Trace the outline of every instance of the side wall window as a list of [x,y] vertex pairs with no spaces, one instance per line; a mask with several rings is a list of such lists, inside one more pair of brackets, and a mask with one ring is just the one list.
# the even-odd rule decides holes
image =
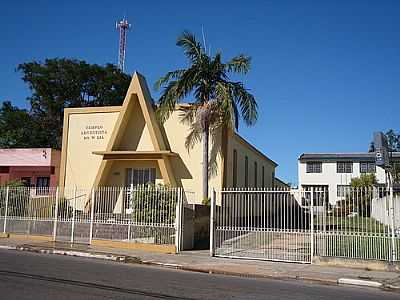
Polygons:
[[258,171],[257,166],[258,168],[257,162],[254,162],[254,187],[257,187],[258,185]]
[[271,183],[271,187],[275,187],[275,171],[273,171],[272,174]]
[[265,168],[266,167],[262,166],[262,187],[265,187]]
[[233,151],[233,187],[236,187],[237,185],[237,151],[235,148]]
[[249,157],[245,156],[245,187],[248,187],[248,158]]

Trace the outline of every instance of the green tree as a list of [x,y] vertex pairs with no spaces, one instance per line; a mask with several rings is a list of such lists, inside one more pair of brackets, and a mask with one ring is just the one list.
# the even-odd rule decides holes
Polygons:
[[0,110],[0,148],[12,148],[37,147],[39,141],[35,135],[35,130],[31,130],[36,127],[36,125],[32,117],[28,111],[24,109],[20,109],[12,105],[11,102],[6,101],[1,104]]
[[[386,138],[387,136],[390,151],[396,152],[400,152],[400,134],[395,132],[392,128],[390,130],[386,132]],[[392,176],[395,183],[400,183],[400,162],[396,161],[391,161],[392,168],[391,171]]]
[[369,173],[371,174],[362,174],[360,177],[352,178],[350,183],[351,187],[356,188],[368,188],[372,187],[377,184],[377,180],[375,174],[373,173]]
[[363,174],[359,177],[351,179],[350,185],[354,190],[350,190],[346,197],[346,205],[343,206],[348,208],[348,213],[355,211],[359,212],[359,216],[366,217],[370,217],[371,207],[371,203],[373,196],[373,188],[377,183],[376,177],[374,173],[368,174]]
[[386,137],[387,137],[390,150],[391,151],[400,152],[400,134],[396,133],[393,129],[391,129],[385,133]]
[[222,128],[238,128],[240,115],[247,125],[253,125],[257,119],[257,104],[255,98],[244,86],[242,82],[232,81],[229,76],[233,73],[240,74],[246,74],[250,68],[250,57],[243,55],[239,55],[226,62],[222,62],[222,56],[219,51],[213,56],[207,53],[205,48],[199,43],[194,35],[185,31],[178,37],[176,45],[182,48],[185,55],[189,62],[189,66],[185,69],[180,69],[168,72],[155,83],[156,90],[164,88],[159,101],[158,115],[163,123],[175,109],[176,104],[193,95],[194,100],[189,107],[183,108],[182,122],[190,125],[190,132],[186,139],[186,146],[189,150],[198,142],[202,141],[203,145],[203,199],[208,199],[209,149],[209,135],[215,133]]
[[[46,147],[61,148],[61,140],[64,108],[73,107],[119,105],[122,103],[130,82],[130,76],[121,72],[116,66],[109,64],[102,66],[94,64],[89,64],[84,61],[62,58],[56,58],[52,59],[46,59],[43,63],[34,61],[21,64],[17,68],[23,74],[22,78],[28,85],[33,94],[28,99],[31,105],[31,109],[29,113],[35,125],[31,128],[32,135],[39,139],[40,147]],[[38,143],[31,141],[25,145],[28,147],[35,147]],[[19,139],[15,144],[22,143]],[[21,124],[25,127],[24,123]]]

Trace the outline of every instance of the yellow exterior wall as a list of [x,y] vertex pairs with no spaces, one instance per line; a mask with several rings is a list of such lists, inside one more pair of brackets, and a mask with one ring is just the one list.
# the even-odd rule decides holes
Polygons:
[[[68,117],[66,140],[63,147],[64,169],[65,174],[61,174],[61,178],[64,178],[64,186],[71,188],[75,186],[83,188],[91,188],[102,160],[101,156],[91,154],[94,151],[103,151],[106,147],[115,123],[118,116],[118,112],[92,112],[89,108],[88,113],[73,113],[74,109],[66,110]],[[91,129],[91,126],[102,126],[102,129]],[[90,133],[96,131],[95,135]]]
[[[248,187],[273,187],[276,164],[264,156],[259,153],[251,146],[245,142],[233,132],[228,133],[228,139],[226,171],[226,187],[241,187],[245,187],[245,157],[248,156]],[[236,174],[237,178],[237,184],[235,186],[233,180],[234,170],[233,155],[235,149],[237,152],[237,170]],[[257,162],[257,185],[255,185],[255,171],[254,162]],[[262,182],[262,169],[263,165],[265,174],[264,185]]]
[[114,150],[125,150],[148,151],[154,151],[153,143],[152,142],[149,131],[142,112],[139,105],[137,97],[133,99],[134,102],[131,109],[127,112],[130,116],[128,121],[126,127],[125,131],[118,146],[114,147],[113,151]]
[[[165,131],[170,147],[171,151],[179,154],[179,158],[175,158],[171,159],[172,167],[179,185],[181,185],[188,193],[187,197],[198,203],[202,203],[202,143],[200,142],[195,145],[189,152],[185,146],[186,137],[189,133],[189,127],[181,122],[180,111],[175,111],[164,124]],[[222,186],[222,158],[219,150],[221,146],[221,134],[210,138],[209,156],[215,158],[217,172],[211,175],[209,179],[209,195],[211,195],[211,190],[213,189],[220,190]]]

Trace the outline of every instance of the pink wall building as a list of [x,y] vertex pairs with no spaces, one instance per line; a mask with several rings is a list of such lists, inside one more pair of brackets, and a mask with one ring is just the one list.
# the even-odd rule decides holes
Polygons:
[[58,185],[60,167],[61,151],[49,148],[31,148],[29,149],[0,149],[0,185],[3,185],[9,181],[16,180],[21,180],[25,182],[27,186],[42,187],[53,187]]

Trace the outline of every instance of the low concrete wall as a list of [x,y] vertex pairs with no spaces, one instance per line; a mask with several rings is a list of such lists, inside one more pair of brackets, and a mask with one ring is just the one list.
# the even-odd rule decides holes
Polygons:
[[132,250],[140,250],[152,252],[167,253],[176,253],[176,250],[175,245],[161,245],[141,243],[136,243],[119,241],[101,240],[92,240],[92,246],[108,248],[114,248]]
[[400,262],[391,263],[384,261],[370,260],[350,259],[344,258],[326,257],[314,256],[313,263],[317,265],[328,266],[348,267],[351,268],[363,269],[381,271],[395,271],[400,272]]

